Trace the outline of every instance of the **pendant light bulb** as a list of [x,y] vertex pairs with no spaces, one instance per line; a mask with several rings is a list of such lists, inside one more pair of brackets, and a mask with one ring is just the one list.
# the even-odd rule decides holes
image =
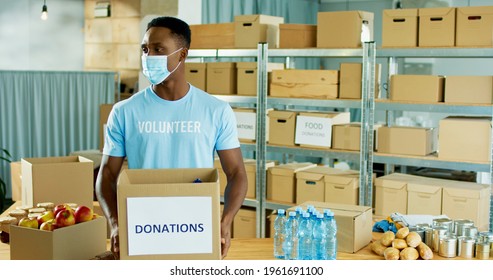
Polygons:
[[48,12],[46,2],[45,0],[43,7],[42,8],[41,19],[43,20],[47,20],[48,18]]

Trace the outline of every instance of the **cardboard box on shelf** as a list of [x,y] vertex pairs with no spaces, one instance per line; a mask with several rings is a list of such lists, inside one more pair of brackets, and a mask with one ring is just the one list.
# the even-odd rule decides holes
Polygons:
[[346,171],[329,167],[323,166],[317,166],[303,170],[296,173],[296,203],[299,204],[310,200],[323,202],[325,199],[325,175],[342,174],[351,174],[355,171]]
[[[120,234],[120,259],[195,259],[199,260],[210,259],[220,260],[221,256],[220,231],[220,207],[218,173],[215,168],[197,168],[193,169],[127,169],[121,172],[117,192]],[[197,178],[201,179],[202,183],[193,183]],[[177,222],[179,226],[173,227]],[[167,238],[161,237],[165,234]]]
[[208,62],[206,69],[206,84],[207,92],[211,94],[231,95],[237,93],[236,72],[236,62]]
[[10,167],[11,165],[11,187],[12,201],[21,201],[22,199],[22,185],[21,166],[21,162],[19,161],[17,162],[11,162]]
[[445,80],[443,76],[427,75],[391,75],[390,96],[390,100],[396,101],[424,102],[429,103],[442,102],[444,99],[444,82]]
[[485,184],[479,184],[470,182],[454,181],[448,181],[443,189],[442,200],[442,206],[441,213],[448,216],[451,219],[469,219],[473,221],[475,226],[481,231],[487,231],[489,223],[490,196],[491,194],[489,185]]
[[442,200],[442,196],[443,180],[439,180],[428,178],[422,177],[416,182],[409,182],[407,185],[407,195],[408,199],[407,206],[407,214],[439,215],[441,214]]
[[191,35],[191,49],[216,49],[223,48],[221,49],[235,48],[235,22],[225,23],[204,24],[190,25]]
[[446,160],[476,162],[488,163],[491,159],[491,117],[474,117],[450,116],[439,121],[439,147],[438,158],[441,160]]
[[256,220],[256,211],[246,208],[241,208],[236,215],[233,222],[233,234],[234,238],[256,238],[256,227],[257,229]]
[[290,69],[286,70],[272,70],[272,79],[270,85],[270,96],[275,97],[302,98],[327,99],[335,99],[338,97],[339,77],[339,71],[335,70],[309,70]]
[[407,187],[409,182],[417,181],[418,176],[396,173],[377,177],[375,181],[375,215],[380,216],[384,216],[386,217],[395,212],[403,214],[407,214],[407,206],[408,198]]
[[194,86],[204,91],[206,91],[206,63],[202,63],[186,62],[185,65],[185,77],[187,81],[188,82]]
[[334,203],[355,205],[359,205],[359,172],[355,171],[351,174],[343,174],[325,175],[325,195],[324,202]]
[[107,251],[106,243],[107,237],[107,222],[103,216],[93,220],[69,226],[52,231],[47,231],[17,226],[10,226],[10,259],[15,260],[88,260],[98,255]]
[[325,112],[321,113],[317,112],[300,112],[296,118],[295,144],[298,144],[302,147],[330,148],[332,145],[332,126],[336,124],[350,123],[350,112]]
[[279,48],[314,48],[318,45],[316,44],[317,34],[317,25],[311,24],[279,24],[280,34],[280,39]]
[[[247,96],[257,96],[257,62],[237,62],[237,94]],[[284,69],[284,63],[267,63],[268,79],[268,83],[270,82],[272,70],[277,69]]]
[[481,104],[493,104],[493,76],[446,76],[445,83],[445,95],[444,97],[445,103],[458,103]]
[[378,152],[382,153],[407,155],[424,156],[431,154],[437,151],[437,130],[432,128],[416,127],[409,127],[399,126],[391,127],[383,126],[378,129],[377,137],[378,147]]
[[[256,180],[257,168],[256,161],[254,160],[249,160],[245,159],[245,167],[247,175],[248,184],[248,188],[246,196],[246,198],[256,199]],[[265,163],[266,171],[264,172],[267,172],[268,168],[275,166],[275,162],[273,161],[268,161]]]
[[22,190],[22,204],[25,206],[34,206],[38,203],[43,202],[52,202],[56,204],[69,203],[75,203],[92,207],[94,183],[93,179],[94,173],[93,161],[80,156],[68,156],[64,157],[21,158]]
[[456,15],[456,8],[452,7],[445,7],[441,8],[419,8],[419,38],[418,42],[420,47],[451,47],[455,46],[455,37]]
[[270,144],[288,146],[295,146],[295,135],[296,117],[299,112],[289,111],[272,110],[268,112],[269,124],[269,136],[268,143]]
[[296,197],[296,173],[316,166],[316,164],[308,162],[303,162],[299,163],[292,163],[284,164],[268,168],[267,183],[267,199],[270,200],[287,203],[295,203]]
[[279,25],[284,23],[284,18],[275,16],[257,14],[253,15],[238,15],[234,17],[235,29],[235,48],[257,48],[258,42],[267,42],[270,48],[279,48]]
[[374,15],[372,12],[360,11],[339,11],[335,12],[318,12],[317,17],[317,48],[361,48],[363,42],[373,41],[373,25]]
[[[333,132],[332,137],[332,149],[348,150],[355,151],[360,151],[361,129],[361,123],[353,123],[337,124],[332,127]],[[376,141],[377,137],[377,131],[382,126],[374,123],[374,150],[378,150],[378,142]]]
[[235,114],[237,126],[238,136],[240,142],[255,142],[256,138],[256,109],[242,108],[234,108],[233,110]]
[[456,47],[489,47],[493,46],[493,6],[476,6],[472,7],[458,7],[456,15]]
[[418,47],[418,9],[411,9],[384,9],[382,15],[382,47]]
[[113,107],[113,104],[101,104],[100,107],[99,128],[99,150],[102,151],[104,147],[104,144],[106,132],[106,124],[109,116]]
[[[337,250],[341,252],[353,253],[368,245],[372,239],[372,228],[373,224],[372,209],[371,207],[362,206],[312,201],[307,201],[299,206],[306,210],[307,205],[313,205],[318,211],[323,212],[324,209],[328,209],[333,210],[338,229],[337,234],[337,241],[338,243]],[[290,211],[295,211],[296,207],[292,207],[287,210]]]
[[[362,63],[340,63],[339,99],[361,99],[362,87]],[[380,64],[375,64],[375,92],[374,94],[375,98],[379,98],[380,91],[381,69]]]

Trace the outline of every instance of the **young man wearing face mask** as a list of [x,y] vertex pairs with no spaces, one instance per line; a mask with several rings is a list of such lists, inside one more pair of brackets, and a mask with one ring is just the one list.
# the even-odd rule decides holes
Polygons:
[[149,22],[142,43],[142,61],[143,73],[151,83],[151,86],[135,94],[130,98],[115,104],[107,122],[105,141],[102,160],[96,184],[96,194],[103,211],[111,226],[111,249],[115,256],[119,259],[119,234],[116,190],[117,178],[126,156],[129,169],[184,168],[212,168],[216,150],[227,178],[227,185],[224,196],[225,200],[223,214],[221,218],[221,252],[224,259],[230,246],[231,226],[234,217],[244,201],[247,189],[247,179],[237,134],[235,116],[229,104],[214,97],[188,83],[185,78],[185,62],[190,44],[191,33],[188,24],[176,18],[170,17],[158,17]]

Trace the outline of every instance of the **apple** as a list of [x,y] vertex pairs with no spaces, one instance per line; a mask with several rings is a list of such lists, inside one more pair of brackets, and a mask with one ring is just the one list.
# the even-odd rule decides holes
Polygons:
[[54,212],[52,211],[46,211],[41,214],[41,215],[37,217],[38,223],[39,225],[43,224],[43,223],[55,218]]
[[62,210],[65,210],[67,206],[64,204],[60,204],[56,205],[53,211],[55,216],[56,217],[58,213]]
[[39,229],[42,230],[48,231],[52,231],[57,228],[55,223],[55,219],[51,219],[41,224]]
[[79,205],[75,211],[75,219],[76,223],[79,223],[89,221],[93,219],[93,210],[90,208],[84,205],[81,205],[80,207]]
[[25,217],[20,220],[18,225],[22,227],[26,227],[31,228],[38,229],[38,222],[36,218],[34,217]]
[[101,216],[98,214],[94,213],[92,218],[93,220],[98,218]]
[[59,211],[55,218],[56,223],[57,227],[64,227],[72,225],[76,224],[75,223],[75,217],[72,211],[67,209],[66,209]]

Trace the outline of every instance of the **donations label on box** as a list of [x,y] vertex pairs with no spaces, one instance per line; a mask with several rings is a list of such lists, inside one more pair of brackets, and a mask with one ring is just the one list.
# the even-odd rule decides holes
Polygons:
[[236,121],[237,119],[237,124],[238,136],[240,139],[255,140],[256,130],[256,113],[254,112],[236,112],[235,110]]
[[144,255],[167,254],[183,254],[212,253],[213,249],[212,239],[213,229],[211,204],[212,206],[212,197],[127,197],[128,239],[128,256]]
[[333,123],[331,118],[325,118],[306,116],[297,116],[296,128],[295,143],[298,144],[306,144],[318,146],[329,147],[331,146],[331,138],[332,132],[331,128]]

